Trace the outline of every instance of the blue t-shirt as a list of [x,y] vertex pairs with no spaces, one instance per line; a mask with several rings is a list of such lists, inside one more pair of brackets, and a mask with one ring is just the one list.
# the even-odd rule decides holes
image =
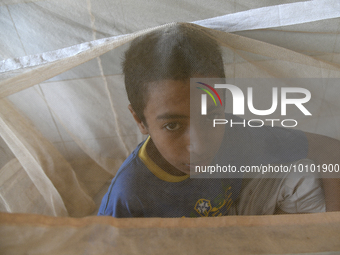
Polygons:
[[[173,176],[158,167],[148,156],[146,152],[146,147],[148,140],[140,143],[119,169],[102,201],[98,215],[110,215],[116,217],[193,217],[222,216],[227,215],[241,190],[242,182],[242,173],[235,173],[232,178],[191,178],[187,176]],[[232,128],[226,128],[224,139],[214,161],[222,165],[233,165],[238,167],[242,165],[256,165],[274,163],[285,163],[295,161],[302,158],[306,158],[308,147],[307,140],[303,132],[294,130],[274,127],[251,128],[240,125]],[[232,117],[236,120],[239,118]]]

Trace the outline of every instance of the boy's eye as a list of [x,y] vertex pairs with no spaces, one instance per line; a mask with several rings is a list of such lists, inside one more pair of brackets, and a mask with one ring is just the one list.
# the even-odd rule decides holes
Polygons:
[[180,124],[176,122],[171,122],[173,123],[169,123],[164,126],[167,130],[172,131],[178,130],[180,128]]

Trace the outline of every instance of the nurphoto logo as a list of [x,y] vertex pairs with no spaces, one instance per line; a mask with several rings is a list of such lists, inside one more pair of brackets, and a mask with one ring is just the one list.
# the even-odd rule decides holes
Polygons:
[[[247,103],[248,110],[253,114],[259,116],[267,116],[273,114],[280,106],[280,116],[287,116],[287,105],[293,105],[299,109],[305,116],[310,116],[312,115],[307,109],[304,104],[310,101],[312,95],[308,89],[297,87],[272,87],[271,96],[272,102],[270,108],[266,109],[255,109],[253,101],[253,87],[247,87],[247,92],[246,96],[238,86],[230,84],[215,84],[214,87],[202,82],[196,82],[204,86],[204,88],[196,87],[207,93],[201,95],[201,115],[207,115],[207,94],[211,97],[216,106],[217,104],[214,95],[216,96],[222,107],[222,101],[219,95],[215,89],[226,89],[226,91],[230,92],[232,97],[232,111],[233,115],[245,115],[245,100]],[[246,126],[246,124],[251,127],[262,127],[266,122],[273,127],[275,122],[280,122],[283,127],[295,127],[299,123],[294,119],[267,119],[263,120],[259,119],[244,120],[241,122],[232,122],[232,120],[222,119],[213,119],[213,128],[217,125],[230,123],[231,127],[236,124]],[[289,94],[299,95],[299,98],[289,98]],[[278,95],[280,90],[280,96]]]

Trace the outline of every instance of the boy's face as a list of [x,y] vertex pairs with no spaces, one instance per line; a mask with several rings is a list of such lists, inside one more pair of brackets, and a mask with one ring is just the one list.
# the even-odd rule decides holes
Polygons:
[[201,115],[201,103],[200,99],[202,91],[198,89],[194,90],[194,97],[198,100],[192,100],[192,104],[191,109],[198,109],[190,113],[190,81],[162,80],[148,86],[147,102],[144,113],[147,126],[135,116],[131,106],[130,109],[140,129],[143,134],[149,134],[156,148],[156,153],[160,157],[150,157],[160,166],[166,171],[175,175],[186,174],[190,174],[190,169],[194,169],[196,165],[202,166],[209,165],[212,161],[221,144],[224,133],[224,125],[218,125],[213,128],[212,119],[224,118],[224,110],[222,106],[216,106],[212,100],[207,102],[207,115]]

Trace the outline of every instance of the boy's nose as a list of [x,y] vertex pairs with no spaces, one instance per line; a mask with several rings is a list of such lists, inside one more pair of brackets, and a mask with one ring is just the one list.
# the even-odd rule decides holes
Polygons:
[[187,149],[191,154],[196,154],[197,156],[204,155],[205,152],[207,148],[206,149],[207,144],[205,140],[206,136],[206,135],[202,129],[203,128],[190,128],[189,135],[189,139]]

